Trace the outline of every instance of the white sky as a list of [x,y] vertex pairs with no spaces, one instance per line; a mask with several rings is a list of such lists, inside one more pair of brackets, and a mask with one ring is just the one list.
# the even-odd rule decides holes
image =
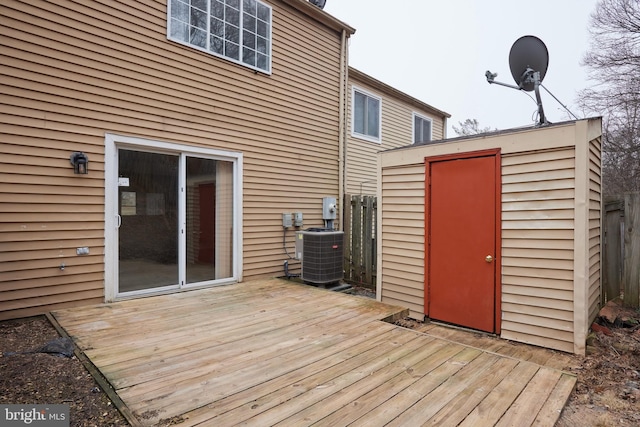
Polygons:
[[[514,42],[523,35],[533,35],[543,40],[549,52],[549,67],[543,84],[578,117],[584,117],[575,104],[577,91],[588,86],[586,68],[579,65],[589,46],[588,26],[590,14],[594,11],[598,0],[540,0],[534,1],[488,0],[327,0],[325,11],[356,29],[350,43],[350,65],[416,98],[450,114],[448,137],[456,137],[450,126],[469,118],[477,118],[482,127],[505,129],[533,124],[537,106],[524,92],[487,83],[485,76],[487,70],[498,73],[497,81],[514,84],[508,65],[509,52]],[[542,88],[542,98],[545,115],[550,122],[558,122],[571,118],[560,105]],[[534,92],[528,93],[535,99]]]

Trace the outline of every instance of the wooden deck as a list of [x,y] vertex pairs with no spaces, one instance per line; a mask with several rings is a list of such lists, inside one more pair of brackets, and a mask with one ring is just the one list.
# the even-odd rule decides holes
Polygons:
[[577,378],[554,368],[551,360],[545,360],[546,366],[451,341],[445,329],[411,330],[379,320],[403,313],[401,309],[364,298],[341,294],[275,279],[53,312],[53,316],[110,383],[126,406],[125,412],[133,425],[156,425],[169,419],[181,426],[209,425],[292,426],[312,425],[412,426],[417,425],[460,426],[554,426]]

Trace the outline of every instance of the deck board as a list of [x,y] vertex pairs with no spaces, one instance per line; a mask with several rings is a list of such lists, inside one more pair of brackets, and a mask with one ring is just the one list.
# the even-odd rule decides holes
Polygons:
[[381,320],[404,314],[406,310],[364,298],[335,293],[277,279],[272,279],[59,311],[51,313],[111,385],[127,407],[135,425],[156,425],[164,419],[181,420],[180,426],[233,425],[265,426],[418,425],[519,425],[553,426],[574,386],[576,377],[555,368],[564,363],[553,354],[526,347],[513,348],[508,342],[468,332],[426,325],[420,330],[409,330]]

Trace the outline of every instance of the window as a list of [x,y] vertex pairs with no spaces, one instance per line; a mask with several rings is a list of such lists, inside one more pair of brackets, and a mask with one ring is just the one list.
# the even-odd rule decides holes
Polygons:
[[413,115],[414,119],[413,128],[414,126],[414,143],[418,143],[427,142],[431,141],[432,137],[432,120],[428,118],[420,116],[414,113]]
[[168,38],[173,40],[244,65],[257,70],[270,73],[271,69],[271,8],[256,0],[169,0]]
[[352,135],[372,141],[377,142],[382,142],[380,137],[381,131],[380,127],[381,121],[381,99],[375,96],[354,88],[352,100]]

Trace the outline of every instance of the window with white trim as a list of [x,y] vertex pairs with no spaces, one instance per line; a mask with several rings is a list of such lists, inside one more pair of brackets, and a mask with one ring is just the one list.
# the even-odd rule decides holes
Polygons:
[[421,116],[413,112],[413,121],[414,137],[413,143],[417,143],[428,142],[432,140],[432,120],[429,118]]
[[361,138],[376,142],[381,142],[381,98],[358,89],[354,88],[352,99],[352,136]]
[[257,0],[169,0],[168,27],[168,38],[172,40],[238,63],[263,72],[271,73],[271,32],[272,12],[271,7]]

